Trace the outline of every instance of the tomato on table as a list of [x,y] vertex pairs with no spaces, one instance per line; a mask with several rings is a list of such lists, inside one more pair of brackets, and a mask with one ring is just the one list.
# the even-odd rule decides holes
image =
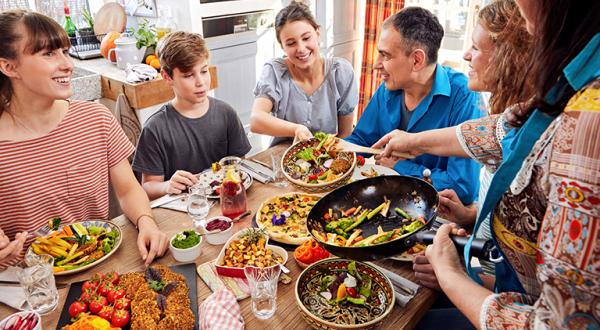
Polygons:
[[97,315],[106,320],[110,322],[112,318],[114,310],[115,309],[111,306],[104,306]]
[[111,290],[108,291],[106,298],[107,297],[109,303],[113,303],[118,299],[125,297],[126,292],[124,288],[118,286],[114,286]]
[[114,308],[117,310],[128,310],[130,307],[131,301],[129,298],[123,297],[116,300],[115,300],[114,304]]
[[129,323],[130,316],[128,311],[124,310],[115,310],[112,315],[111,322],[111,326],[114,327],[123,327]]
[[89,309],[91,313],[97,315],[101,311],[103,307],[108,305],[108,302],[105,296],[95,295],[89,304]]
[[79,314],[87,311],[87,307],[86,304],[80,301],[75,301],[70,305],[68,310],[69,314],[72,318],[74,318]]

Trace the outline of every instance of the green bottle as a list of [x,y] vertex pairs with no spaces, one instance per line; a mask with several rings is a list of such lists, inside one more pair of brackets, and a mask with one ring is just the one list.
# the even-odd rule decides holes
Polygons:
[[65,1],[64,10],[65,18],[64,29],[67,33],[67,35],[68,35],[72,45],[76,45],[76,31],[77,29],[75,25],[72,21],[70,15],[70,10],[68,6],[67,6]]

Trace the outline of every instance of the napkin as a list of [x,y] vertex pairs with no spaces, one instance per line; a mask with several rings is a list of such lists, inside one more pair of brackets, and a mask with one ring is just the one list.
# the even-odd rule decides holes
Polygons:
[[417,284],[397,274],[386,269],[369,262],[368,264],[376,268],[382,272],[386,276],[390,279],[394,288],[396,301],[400,306],[404,307],[417,293],[420,286]]
[[264,165],[252,160],[245,159],[241,161],[240,165],[244,171],[248,172],[254,179],[262,183],[268,183],[273,181],[274,173],[271,169]]
[[158,72],[152,67],[148,65],[144,64],[128,64],[126,70],[126,81],[129,83],[135,83],[152,80],[158,76]]
[[239,330],[244,329],[245,323],[241,313],[241,309],[236,300],[236,298],[230,291],[223,289],[213,293],[203,302],[199,308],[199,324],[200,330],[209,330],[213,329],[224,330]]
[[19,310],[23,310],[27,309],[28,305],[23,288],[18,284],[18,279],[16,275],[17,267],[8,267],[7,269],[0,273],[0,280],[5,281],[17,282],[13,285],[0,285],[0,302],[1,302],[15,309]]

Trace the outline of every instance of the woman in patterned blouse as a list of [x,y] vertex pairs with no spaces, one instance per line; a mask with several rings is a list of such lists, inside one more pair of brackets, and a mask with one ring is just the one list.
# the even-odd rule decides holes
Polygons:
[[[516,0],[527,23],[527,29],[535,38],[535,45],[531,55],[531,68],[521,74],[535,78],[536,97],[529,105],[516,107],[502,114],[467,122],[457,127],[414,134],[396,131],[382,138],[374,147],[387,146],[383,156],[389,155],[392,150],[417,154],[430,153],[438,155],[472,157],[489,167],[498,168],[514,159],[519,150],[503,140],[513,127],[534,123],[544,116],[552,119],[521,163],[518,173],[494,208],[491,229],[500,250],[516,280],[509,283],[498,275],[495,292],[469,279],[449,236],[450,226],[442,226],[426,254],[442,290],[473,324],[484,329],[562,328],[579,329],[599,329],[600,323],[600,143],[597,132],[600,125],[600,34],[598,22],[600,15],[600,2],[587,3],[575,0]],[[529,135],[524,129],[517,136]],[[518,146],[522,139],[514,138]],[[515,289],[506,291],[508,284]]]

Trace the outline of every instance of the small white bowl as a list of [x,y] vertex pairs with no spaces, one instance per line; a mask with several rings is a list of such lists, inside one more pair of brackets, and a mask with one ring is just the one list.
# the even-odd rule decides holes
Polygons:
[[[203,236],[200,236],[200,240],[198,244],[190,248],[184,249],[177,248],[173,246],[173,242],[178,234],[180,234],[183,232],[179,232],[171,237],[169,243],[169,247],[175,259],[180,262],[190,262],[195,260],[201,253],[201,245],[203,240]],[[196,232],[196,234],[201,235],[200,233]]]
[[[226,243],[232,235],[233,222],[230,218],[223,216],[215,216],[204,221],[200,227],[202,233],[206,235],[206,239],[209,244],[214,245],[220,245]],[[206,230],[206,225],[214,220],[222,220],[226,221],[230,223],[230,225],[228,229],[219,232],[218,230],[210,231]]]
[[9,329],[8,324],[9,320],[11,320],[15,316],[15,320],[10,323],[14,324],[18,321],[17,316],[23,318],[32,313],[34,321],[35,320],[37,320],[37,323],[33,330],[42,330],[42,321],[40,316],[37,312],[33,311],[21,311],[23,312],[19,312],[12,314],[0,321],[0,330]]

